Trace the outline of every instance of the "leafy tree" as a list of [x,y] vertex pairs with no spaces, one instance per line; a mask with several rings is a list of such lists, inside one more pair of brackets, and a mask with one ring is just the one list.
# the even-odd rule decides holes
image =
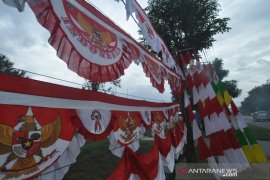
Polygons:
[[18,70],[13,67],[14,65],[14,63],[9,60],[8,57],[4,56],[6,55],[0,54],[0,72],[2,73],[6,73],[15,75],[23,77],[25,77],[26,73],[25,71]]
[[[242,90],[237,87],[237,81],[235,80],[227,80],[223,81],[225,87],[228,91],[230,95],[234,98],[238,97],[241,94]],[[223,60],[219,58],[215,58],[213,62],[212,63],[216,72],[220,79],[221,80],[228,76],[229,72],[229,70],[224,69],[223,66]]]
[[248,97],[245,98],[241,103],[240,111],[244,114],[248,114],[247,115],[256,111],[270,111],[270,95],[269,97],[270,89],[270,80],[268,79],[265,84],[260,85],[262,86],[255,87],[251,90],[248,93]]
[[[83,88],[88,90],[99,91],[106,92],[110,92],[112,91],[112,87],[107,88],[105,87],[105,83],[96,82],[86,81],[88,82],[84,83]],[[115,81],[110,82],[114,87],[118,87],[121,88],[121,80],[119,79],[117,80],[113,80]]]
[[[230,28],[226,25],[230,18],[219,18],[219,13],[220,9],[217,0],[148,0],[149,5],[146,10],[151,21],[154,27],[163,39],[169,50],[171,54],[176,55],[179,60],[179,50],[189,48],[193,48],[197,50],[202,50],[202,49],[211,47],[215,40],[213,36],[219,33],[223,33],[229,31]],[[185,111],[183,97],[181,97],[180,105],[187,127],[187,144],[185,147],[185,155],[187,162],[192,162],[196,161],[195,156],[195,149],[192,134],[192,129],[191,125],[187,119],[187,112]]]
[[213,36],[219,33],[223,33],[229,31],[230,28],[226,25],[230,18],[219,18],[219,13],[220,9],[217,0],[152,0],[148,0],[149,5],[146,9],[153,25],[157,31],[161,36],[165,42],[171,53],[179,51],[179,50],[192,47],[198,50],[211,47],[215,40]]

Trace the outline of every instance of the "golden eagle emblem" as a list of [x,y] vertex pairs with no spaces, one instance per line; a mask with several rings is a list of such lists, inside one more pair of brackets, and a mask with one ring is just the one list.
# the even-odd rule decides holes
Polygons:
[[134,130],[136,130],[138,125],[138,120],[136,116],[133,120],[130,114],[129,112],[126,120],[120,116],[119,123],[119,128],[121,129],[122,133],[120,135],[120,141],[125,144],[131,143],[135,138],[136,140],[137,132]]
[[38,165],[48,160],[43,156],[41,148],[46,148],[50,146],[56,142],[60,134],[61,130],[61,120],[59,114],[55,121],[42,127],[37,123],[35,116],[31,115],[23,115],[18,118],[18,124],[14,128],[1,124],[0,125],[0,155],[9,153],[4,163],[0,168],[0,172],[6,173],[4,179],[17,178],[23,175],[27,175],[32,173],[38,170]]
[[154,118],[155,122],[154,128],[155,134],[159,134],[163,131],[164,127],[164,120],[160,115],[158,112],[156,113]]

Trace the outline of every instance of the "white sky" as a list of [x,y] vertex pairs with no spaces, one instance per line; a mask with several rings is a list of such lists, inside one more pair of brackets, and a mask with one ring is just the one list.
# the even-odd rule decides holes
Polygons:
[[[247,95],[247,92],[253,88],[266,82],[270,77],[270,13],[269,9],[270,5],[270,0],[251,0],[247,1],[243,0],[232,1],[220,0],[222,12],[220,13],[221,17],[230,17],[229,26],[232,28],[229,33],[220,34],[215,36],[216,40],[213,47],[207,52],[209,61],[215,57],[224,59],[224,67],[230,70],[230,74],[227,79],[234,79],[239,82],[239,86],[243,91],[240,97],[235,100],[238,105]],[[56,52],[47,42],[50,35],[36,20],[28,6],[23,13],[19,13],[16,9],[6,6],[0,1],[0,53],[5,55],[15,63],[15,67],[35,72],[78,83],[83,83],[84,79],[80,77],[68,69],[65,63],[56,56]],[[130,67],[125,70],[125,74],[121,79],[122,89],[116,89],[117,92],[154,99],[162,101],[170,101],[170,89],[166,84],[165,93],[161,94],[151,86],[150,79],[146,78],[141,66],[137,66],[133,62]],[[116,23],[134,37],[138,39],[137,26],[132,19],[126,22],[124,5],[113,0],[89,0]],[[34,75],[30,75],[31,78],[70,86],[74,85]],[[147,4],[147,0],[137,0],[144,8]]]

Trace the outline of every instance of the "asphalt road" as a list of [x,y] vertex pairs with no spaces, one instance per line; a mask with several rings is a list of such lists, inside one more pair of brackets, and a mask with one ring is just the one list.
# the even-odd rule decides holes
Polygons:
[[252,116],[244,116],[245,119],[247,123],[253,124],[261,127],[270,129],[270,121],[264,122],[255,122],[253,121]]

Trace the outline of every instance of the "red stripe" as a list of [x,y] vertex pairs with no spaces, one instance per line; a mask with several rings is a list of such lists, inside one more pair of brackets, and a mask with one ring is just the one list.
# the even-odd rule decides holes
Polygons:
[[17,93],[32,95],[49,97],[66,99],[77,100],[81,100],[96,101],[113,104],[128,106],[136,106],[159,107],[168,107],[179,104],[177,102],[169,103],[156,103],[147,101],[135,100],[114,96],[103,93],[86,90],[79,89],[58,85],[39,81],[26,78],[23,78],[6,74],[0,74],[0,91],[10,92]]

